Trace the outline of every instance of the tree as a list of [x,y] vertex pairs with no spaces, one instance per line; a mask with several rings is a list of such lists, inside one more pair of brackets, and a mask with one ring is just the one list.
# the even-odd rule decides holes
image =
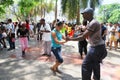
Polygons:
[[0,17],[4,12],[5,14],[5,8],[8,7],[10,6],[8,5],[11,5],[15,2],[12,0],[0,0]]
[[20,11],[20,12],[23,17],[24,19],[25,17],[25,19],[30,17],[30,12],[31,10],[34,6],[35,5],[34,0],[20,0],[18,4]]
[[54,7],[53,2],[53,0],[49,0],[51,1],[49,2],[46,0],[41,0],[38,2],[36,2],[36,6],[32,8],[34,9],[31,10],[31,13],[32,15],[36,14],[37,15],[41,15],[41,19],[43,17],[44,18],[45,17],[45,13],[49,13],[52,9],[53,11],[53,5]]
[[103,0],[89,0],[90,4],[89,2],[90,7],[94,9],[95,11],[95,7],[100,5],[102,1]]
[[63,14],[67,14],[69,20],[72,20],[76,18],[76,15],[79,3],[79,0],[62,0],[61,5],[62,3],[62,10]]
[[[114,22],[112,23],[120,22],[120,4],[114,3],[115,4],[110,4],[101,6],[99,10],[99,13],[103,13],[104,14],[99,14],[100,18],[99,16],[99,20],[100,20],[103,22]],[[101,19],[102,19],[103,20],[101,20]]]
[[110,17],[107,22],[117,23],[120,22],[120,9],[115,9],[117,10],[113,10],[111,13]]
[[44,17],[43,18],[45,17],[45,13],[49,13],[53,8],[53,4],[52,0],[50,0],[50,2],[46,0],[20,0],[18,4],[19,8],[20,8],[20,12],[24,18],[24,19],[34,17],[35,15],[35,18],[38,14],[39,15],[42,17],[40,18]]
[[80,22],[80,9],[84,9],[84,8],[88,7],[88,4],[91,5],[89,7],[93,7],[91,8],[95,9],[95,6],[100,4],[100,0],[90,0],[89,3],[88,2],[88,0],[62,0],[61,5],[62,3],[62,8],[63,14],[67,14],[69,20],[73,20],[77,18],[77,24],[81,23]]

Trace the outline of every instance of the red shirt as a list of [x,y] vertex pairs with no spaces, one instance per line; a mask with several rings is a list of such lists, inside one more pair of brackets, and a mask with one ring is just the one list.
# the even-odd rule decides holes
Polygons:
[[76,31],[72,30],[71,29],[70,35],[69,33],[70,37],[73,37],[74,36],[74,32]]
[[26,24],[26,29],[29,30],[30,30],[30,26],[27,22]]

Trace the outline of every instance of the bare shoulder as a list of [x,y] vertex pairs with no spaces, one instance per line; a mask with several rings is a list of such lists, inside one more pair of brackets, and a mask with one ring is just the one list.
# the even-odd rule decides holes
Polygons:
[[55,31],[52,31],[51,34],[54,38],[56,35]]

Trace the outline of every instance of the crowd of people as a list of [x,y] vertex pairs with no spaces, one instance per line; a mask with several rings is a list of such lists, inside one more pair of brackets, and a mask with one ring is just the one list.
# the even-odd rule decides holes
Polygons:
[[[34,22],[29,23],[31,22],[29,20],[25,20],[25,22],[12,22],[12,19],[8,19],[7,22],[1,22],[0,25],[0,48],[2,51],[2,48],[8,48],[8,50],[8,51],[14,49],[15,49],[15,42],[16,38],[20,37],[22,34],[24,37],[25,34],[29,42],[30,37],[33,38],[37,33],[37,39],[38,41],[42,41],[44,45],[45,49],[45,51],[43,55],[46,55],[51,56],[51,39],[50,34],[51,36],[51,31],[54,30],[56,22],[59,22],[59,20],[54,20],[53,23],[47,23],[46,24],[45,19],[41,19],[38,23],[35,24]],[[106,47],[110,50],[114,48],[115,48],[116,51],[119,48],[120,44],[120,23],[101,23],[101,34],[102,38],[106,43]],[[87,26],[88,22],[84,20],[82,24],[80,25],[73,24],[69,23],[64,23],[66,22],[62,21],[63,23],[63,27],[60,31],[64,36],[75,37],[79,36],[82,33],[87,29],[86,24]],[[78,50],[79,48],[78,52],[79,52],[82,60],[83,56],[83,53],[87,54],[87,50],[88,38],[84,38],[86,39],[83,39],[83,41],[78,41]],[[24,32],[19,31],[24,27],[26,28],[24,29],[29,31],[24,31],[26,32],[25,33],[24,35],[23,34]],[[8,41],[9,45],[9,49],[7,46],[6,42]],[[25,41],[24,39],[25,43],[28,43]],[[24,49],[22,52],[24,53]],[[27,46],[27,45],[28,44],[24,45]]]
[[[120,23],[103,23],[99,24],[93,17],[93,10],[89,9],[87,9],[82,13],[84,19],[82,24],[80,25],[65,23],[64,21],[56,20],[52,22],[54,23],[47,23],[43,18],[37,23],[31,22],[28,20],[26,20],[22,22],[13,22],[12,19],[8,19],[7,22],[1,22],[0,25],[0,48],[2,51],[2,48],[8,48],[8,51],[15,49],[16,46],[15,45],[16,40],[18,37],[21,45],[21,57],[23,57],[23,59],[26,55],[25,52],[28,47],[28,42],[30,39],[31,38],[36,38],[36,40],[41,41],[44,48],[44,54],[41,55],[50,57],[51,55],[51,50],[56,58],[56,61],[54,65],[51,68],[51,69],[54,73],[57,72],[61,73],[60,72],[58,69],[58,67],[62,62],[63,64],[63,59],[61,55],[61,45],[65,43],[70,40],[77,41],[78,41],[78,46],[81,59],[83,59],[83,53],[85,53],[86,57],[83,63],[82,68],[82,74],[83,80],[88,80],[91,74],[92,68],[92,66],[88,64],[90,63],[94,65],[94,72],[96,70],[94,77],[95,80],[99,80],[100,76],[99,71],[100,66],[99,64],[106,55],[102,54],[105,53],[106,53],[106,49],[104,45],[104,42],[106,42],[105,45],[111,50],[113,47],[112,48],[113,44],[116,51],[120,45]],[[87,50],[87,44],[90,43],[92,47],[90,47],[90,51]],[[94,58],[96,60],[94,63],[94,64],[91,62]],[[103,53],[97,53],[100,52],[100,49],[104,50],[103,51]],[[9,45],[9,49],[6,43],[8,41]],[[89,55],[92,53],[96,55],[93,56]],[[99,52],[96,52],[93,50],[96,49]],[[86,70],[90,71],[90,73],[86,71]],[[100,57],[99,57],[99,54],[101,54]],[[38,37],[33,37],[36,36]],[[97,55],[98,55],[98,56],[94,56]],[[114,45],[113,43],[114,41]],[[89,69],[88,67],[89,65]]]

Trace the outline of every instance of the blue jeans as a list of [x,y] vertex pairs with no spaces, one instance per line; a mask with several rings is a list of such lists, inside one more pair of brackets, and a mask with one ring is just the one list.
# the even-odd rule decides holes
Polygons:
[[63,59],[61,55],[61,47],[56,48],[52,47],[52,49],[51,49],[53,53],[56,58],[57,61],[61,63],[63,63]]
[[100,46],[90,47],[90,48],[86,56],[86,57],[83,62],[82,67],[82,80],[91,80],[91,75],[93,71],[94,77],[93,75],[94,80],[100,80],[100,64],[105,57],[107,56],[107,52],[105,46],[106,45],[98,45]]

